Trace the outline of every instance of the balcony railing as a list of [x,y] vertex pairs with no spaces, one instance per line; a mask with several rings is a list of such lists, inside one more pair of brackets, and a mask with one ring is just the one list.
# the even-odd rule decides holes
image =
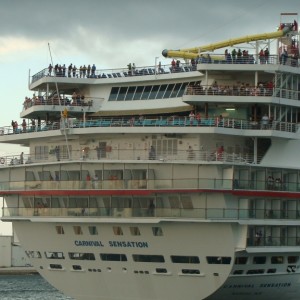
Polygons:
[[236,209],[220,208],[191,208],[187,209],[179,208],[162,208],[156,207],[153,209],[146,208],[116,207],[99,207],[95,208],[87,207],[72,207],[66,208],[36,207],[32,208],[18,207],[3,208],[3,217],[16,217],[20,216],[27,217],[39,216],[60,217],[114,217],[112,218],[121,217],[129,218],[134,217],[148,217],[167,218],[171,217],[186,218],[194,218],[208,220],[245,220],[249,219],[270,220],[296,220],[300,222],[300,214],[292,210],[283,212],[283,210],[274,211],[274,215],[269,216],[267,210]]
[[66,128],[70,129],[83,128],[106,127],[213,127],[234,129],[241,130],[255,130],[259,129],[264,130],[269,130],[287,132],[291,132],[293,133],[297,131],[299,127],[297,123],[277,121],[277,120],[265,122],[243,120],[245,119],[210,117],[204,117],[197,118],[197,116],[190,117],[188,116],[178,116],[168,117],[158,116],[150,118],[146,118],[137,116],[132,117],[114,117],[102,118],[84,121],[73,119],[68,119],[64,121],[64,124],[60,122],[43,122],[40,124],[35,124],[33,125],[29,123],[25,126],[19,125],[14,127],[8,126],[0,127],[0,135],[19,134],[55,130]]
[[46,105],[53,106],[60,106],[67,107],[68,110],[71,111],[76,107],[80,107],[81,108],[86,107],[88,108],[93,107],[93,104],[95,100],[103,100],[103,98],[89,97],[80,97],[78,98],[66,97],[58,99],[58,97],[54,96],[45,97],[41,96],[35,96],[37,97],[30,98],[26,97],[24,102],[23,105],[23,110],[25,110],[31,107],[36,106],[42,106]]
[[53,149],[49,150],[49,153],[39,154],[8,155],[0,157],[0,166],[13,166],[26,164],[43,163],[56,162],[54,161],[65,162],[78,161],[95,162],[99,163],[114,160],[135,160],[144,161],[145,163],[154,162],[177,162],[175,161],[201,163],[201,162],[210,163],[218,162],[219,163],[242,164],[253,164],[258,163],[262,160],[262,155],[258,155],[255,163],[253,153],[230,153],[221,149],[223,148],[202,150],[190,148],[186,150],[170,149],[170,152],[158,151],[155,153],[150,153],[150,149],[139,148],[133,149],[112,149],[111,145],[105,148],[99,149],[84,147],[80,150],[76,150],[70,151],[70,158],[66,150],[64,151]]
[[197,64],[260,64],[264,65],[266,64],[285,65],[295,67],[299,67],[299,63],[297,58],[274,55],[270,55],[267,60],[265,57],[261,58],[257,55],[251,55],[237,59],[230,59],[223,54],[212,55],[210,59],[204,55],[190,64],[188,63],[181,63],[174,66],[170,64],[153,66],[146,66],[136,67],[132,65],[125,68],[96,70],[89,73],[79,69],[74,69],[70,72],[68,72],[68,65],[64,68],[62,67],[57,71],[46,68],[33,75],[32,78],[31,83],[33,83],[41,78],[50,76],[61,77],[66,77],[82,79],[84,78],[89,79],[106,79],[133,76],[139,76],[146,75],[155,76],[161,74],[173,73],[188,72],[197,70]]
[[[114,175],[107,179],[93,179],[93,178],[78,180],[61,180],[57,179],[26,181],[8,181],[0,183],[0,191],[15,191],[15,192],[27,190],[100,190],[165,190],[169,189],[204,190],[235,190],[260,191],[283,192],[294,192],[299,193],[299,199],[300,197],[300,183],[294,182],[283,182],[277,178],[271,186],[268,180],[262,181],[222,179],[200,178],[188,178],[190,177],[173,178],[163,179],[165,178],[155,179],[119,179],[118,175]],[[78,176],[80,175],[78,170]]]

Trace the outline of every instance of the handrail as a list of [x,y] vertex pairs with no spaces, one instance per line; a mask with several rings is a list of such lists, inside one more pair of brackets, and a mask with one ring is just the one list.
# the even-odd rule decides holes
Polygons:
[[231,85],[217,84],[209,85],[199,84],[197,85],[191,85],[187,86],[185,90],[184,95],[195,95],[218,96],[245,96],[258,97],[256,96],[263,97],[277,97],[290,99],[300,101],[300,93],[298,90],[286,89],[281,88],[268,84],[264,85],[260,84],[259,86],[245,85],[242,84],[238,85]]
[[[23,103],[23,110],[25,110],[31,107],[36,106],[48,105],[55,106],[62,106],[62,110],[63,110],[65,106],[70,108],[71,107],[92,107],[94,102],[97,98],[95,97],[80,97],[76,98],[68,97],[60,97],[60,104],[58,97],[53,96],[48,98],[47,98],[40,96],[41,97],[32,98],[26,97]],[[99,101],[99,99],[104,99],[102,98],[98,98]]]
[[[124,77],[148,75],[155,76],[161,74],[166,74],[176,72],[183,72],[196,71],[196,65],[200,64],[260,64],[285,65],[295,67],[299,67],[299,63],[297,58],[280,56],[281,55],[270,55],[268,59],[262,58],[258,55],[249,55],[247,58],[243,57],[239,60],[229,59],[225,57],[224,53],[211,55],[211,59],[208,59],[207,56],[200,56],[198,59],[191,63],[180,63],[180,66],[172,66],[172,64],[167,64],[159,66],[145,66],[133,68],[103,69],[97,69],[93,75],[81,75],[80,69],[77,69],[73,76],[73,71],[68,78],[84,79],[107,79]],[[53,71],[49,74],[48,68],[45,68],[32,76],[31,83],[33,83],[41,78],[54,76],[61,77],[68,77],[67,71],[63,74],[56,75]]]
[[125,217],[129,218],[140,217],[154,217],[158,218],[171,217],[206,219],[245,220],[253,219],[274,220],[300,220],[300,214],[292,210],[287,210],[283,212],[282,210],[275,210],[273,215],[269,217],[267,209],[259,209],[255,210],[251,209],[223,208],[190,208],[186,209],[182,208],[167,208],[155,207],[151,213],[149,212],[149,208],[137,208],[125,207],[121,208],[112,206],[108,207],[99,207],[95,208],[83,207],[70,207],[65,208],[57,207],[53,208],[40,204],[36,207],[15,207],[3,208],[3,217],[24,216],[40,216],[63,217],[72,217],[76,216],[87,217]]
[[[184,127],[212,127],[227,128],[241,130],[255,130],[259,129],[264,130],[270,130],[295,133],[298,129],[298,124],[291,122],[283,122],[275,120],[270,120],[267,125],[262,123],[264,122],[232,118],[208,117],[200,117],[200,119],[195,116],[192,119],[188,116],[174,116],[170,117],[162,116],[145,117],[141,116],[135,116],[131,117],[106,117],[84,121],[76,119],[67,119],[66,128],[74,128],[109,127]],[[23,134],[42,131],[57,130],[61,127],[59,122],[48,123],[44,122],[38,126],[26,123],[25,130],[21,124],[15,127],[9,126],[0,127],[0,135]]]
[[[150,149],[140,148],[136,148],[130,151],[127,149],[117,148],[119,149],[111,149],[111,145],[104,149],[92,149],[83,145],[82,149],[69,151],[71,156],[70,159],[65,152],[57,154],[54,149],[50,149],[49,153],[45,153],[41,156],[40,154],[35,157],[35,153],[24,153],[22,155],[8,155],[0,157],[0,166],[14,166],[18,165],[60,161],[86,161],[97,162],[113,160],[119,157],[123,157],[126,153],[126,160],[156,161],[174,161],[172,162],[183,161],[187,162],[191,161],[195,162],[207,162],[211,163],[216,162],[220,163],[245,164],[254,163],[253,153],[242,153],[226,152],[226,151],[214,148],[208,149],[196,149],[196,148],[184,150],[176,150],[176,153],[171,154],[161,151],[157,151],[154,155],[150,157]],[[262,157],[258,156],[258,163]]]
[[258,180],[256,181],[250,180],[204,178],[186,178],[150,179],[119,179],[118,176],[109,176],[109,178],[94,178],[88,179],[84,178],[80,180],[62,180],[56,179],[25,181],[4,181],[0,182],[0,192],[13,191],[15,192],[29,190],[53,190],[51,191],[58,190],[157,190],[176,189],[193,191],[191,190],[211,190],[234,191],[251,191],[286,192],[291,192],[300,193],[300,183],[296,182],[284,182],[280,179],[277,179],[272,185],[266,180]]

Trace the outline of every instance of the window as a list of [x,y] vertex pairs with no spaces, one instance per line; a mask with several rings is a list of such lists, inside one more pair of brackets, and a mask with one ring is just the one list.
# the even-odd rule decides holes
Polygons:
[[35,160],[47,160],[48,158],[49,151],[48,146],[35,146],[34,155]]
[[174,84],[170,84],[143,86],[134,86],[112,87],[110,95],[108,101],[120,101],[127,100],[125,101],[138,100],[158,99],[167,98],[171,98],[182,97],[185,89],[188,83],[178,83]]
[[88,198],[86,197],[70,197],[69,200],[69,208],[87,208],[88,206]]
[[283,264],[284,258],[283,260],[283,256],[272,256],[271,259],[271,263],[274,264]]
[[270,269],[269,270],[268,268],[267,273],[276,273],[276,269],[274,268]]
[[73,226],[73,228],[75,235],[82,235],[83,234],[81,226]]
[[144,89],[144,86],[138,86],[135,93],[133,100],[140,100]]
[[41,258],[41,253],[38,251],[25,251],[26,254],[28,258]]
[[95,260],[95,255],[92,253],[84,253],[74,252],[70,252],[69,254],[69,258],[72,260]]
[[181,86],[181,87],[178,92],[177,97],[182,97],[184,93],[185,89],[187,85],[187,83],[183,83]]
[[164,97],[163,96],[167,87],[167,85],[161,85],[157,94],[156,99],[160,99]]
[[165,260],[163,256],[161,255],[143,255],[133,254],[132,256],[134,261],[137,262],[149,262],[154,263],[165,262]]
[[169,96],[172,98],[173,98],[177,97],[178,91],[179,91],[182,84],[181,83],[177,83],[176,85],[175,83],[175,86],[171,95]]
[[230,264],[231,260],[231,257],[227,257],[213,256],[209,256],[207,257],[206,257],[208,265],[209,264]]
[[125,254],[116,254],[108,253],[108,254],[106,253],[102,253],[100,254],[101,260],[106,261],[127,261],[127,258]]
[[133,86],[129,87],[126,95],[125,100],[133,100],[133,97],[135,93],[136,87],[134,86],[135,87],[131,87]]
[[149,99],[155,99],[160,86],[159,85],[155,85],[155,87],[154,85],[149,96]]
[[247,257],[236,257],[235,260],[235,264],[238,265],[246,264],[248,259]]
[[257,257],[253,257],[253,264],[265,264],[266,262],[266,257],[264,256],[255,256]]
[[183,209],[191,209],[193,208],[193,204],[190,196],[181,196],[181,204]]
[[252,275],[253,274],[263,274],[264,272],[264,270],[262,269],[252,269],[254,270],[249,270],[248,269],[247,274],[251,275],[250,274]]
[[96,226],[88,226],[89,231],[90,235],[98,235],[98,232]]
[[119,91],[119,87],[112,87],[109,99],[109,101],[113,101],[117,99],[117,96]]
[[163,232],[161,227],[152,227],[152,231],[154,236],[163,236]]
[[175,85],[173,84],[169,84],[164,95],[163,94],[163,98],[169,98],[172,92]]
[[125,87],[121,87],[118,95],[116,100],[118,101],[126,99],[125,98],[125,94],[126,96],[127,90],[129,88]]
[[58,264],[50,264],[50,268],[53,269],[62,269],[62,265]]
[[130,227],[130,231],[131,235],[137,236],[140,235],[140,231],[138,227]]
[[177,155],[177,144],[178,140],[176,139],[165,138],[163,139],[152,140],[152,144],[156,150],[156,152],[157,156],[166,155]]
[[243,274],[244,271],[242,270],[235,270],[233,273],[233,275],[239,275]]
[[199,264],[200,262],[199,258],[196,256],[171,256],[171,259],[173,263],[177,263],[190,264]]
[[123,235],[123,231],[121,227],[119,226],[113,226],[113,231],[115,235]]
[[45,257],[48,259],[65,259],[63,252],[45,252]]
[[200,270],[196,269],[182,269],[182,274],[200,274]]
[[82,267],[79,265],[74,265],[72,266],[73,270],[77,270],[75,271],[79,270],[82,270]]
[[35,181],[35,175],[33,171],[26,171],[25,174],[25,181]]
[[57,224],[56,229],[57,234],[64,234],[64,231],[63,226],[59,225],[58,226]]
[[148,98],[150,94],[152,87],[153,86],[145,86],[145,88],[141,98],[141,100],[148,100]]
[[299,256],[288,256],[288,263],[297,263],[299,259]]
[[156,268],[156,273],[167,273],[167,269],[163,268]]

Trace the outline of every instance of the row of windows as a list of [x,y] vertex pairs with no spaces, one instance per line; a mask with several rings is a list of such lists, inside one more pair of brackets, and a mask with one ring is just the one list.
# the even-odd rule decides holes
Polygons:
[[[235,270],[233,273],[233,275],[240,275],[245,273],[246,274],[252,275],[255,274],[264,274],[265,272],[265,270],[263,269],[252,269],[245,272],[244,270]],[[266,273],[276,273],[277,270],[273,268],[269,269],[268,269]]]
[[[267,262],[267,257],[265,256],[254,256],[252,259],[252,264],[266,264]],[[270,259],[270,263],[273,264],[283,264],[285,261],[285,257],[283,256],[272,256]],[[235,262],[236,265],[240,265],[247,264],[248,260],[248,257],[236,257]],[[297,263],[299,260],[299,256],[287,256],[287,263]]]
[[[163,236],[163,232],[161,227],[152,227],[152,232],[153,236]],[[114,235],[124,235],[123,229],[119,226],[113,226],[112,229]],[[129,227],[130,233],[130,234],[134,236],[138,236],[141,235],[140,230],[138,227]],[[75,235],[83,235],[83,231],[81,226],[77,225],[73,225],[73,230]],[[98,231],[96,226],[88,226],[88,230],[90,235],[98,235]],[[61,225],[57,225],[56,228],[56,233],[59,234],[64,234],[65,232],[64,227]]]
[[[132,257],[134,262],[164,263],[165,259],[163,255],[133,254]],[[173,263],[186,264],[200,264],[200,259],[196,256],[191,256],[171,255],[170,258]],[[100,253],[100,257],[102,261],[127,261],[127,257],[126,254],[106,253]],[[95,254],[93,253],[69,252],[68,255],[71,260],[96,260]],[[230,264],[231,260],[231,257],[225,257],[207,256],[206,259],[208,264]],[[45,252],[45,257],[48,259],[65,259],[63,252]],[[41,258],[42,256],[39,251],[25,251],[29,259],[30,258]]]
[[[200,274],[200,270],[198,269],[182,269],[181,272],[183,274]],[[50,264],[50,269],[58,270],[62,270],[63,268],[64,267],[60,264]],[[165,268],[156,268],[155,271],[159,274],[164,274],[168,273],[167,269]],[[81,266],[79,265],[72,265],[73,270],[78,271],[79,271],[83,270]],[[134,273],[137,274],[150,274],[149,271],[141,271],[135,270]],[[102,272],[101,269],[93,269],[89,268],[88,271],[91,272]],[[111,268],[107,268],[107,271],[111,272]],[[123,270],[125,272],[127,271],[124,267]]]
[[[89,209],[96,208],[110,210],[108,209],[122,208],[145,209],[149,207],[149,203],[154,202],[156,208],[192,209],[194,206],[190,195],[185,195],[181,194],[179,195],[166,195],[144,196],[101,196],[97,197],[91,196],[53,197],[41,197],[37,196],[31,197],[23,197],[23,200],[25,208],[36,208],[40,205],[46,208],[85,208]],[[134,180],[144,180],[144,178]]]
[[144,100],[163,99],[181,97],[183,96],[186,86],[189,84],[195,85],[195,82],[185,83],[167,84],[148,86],[140,86],[118,87],[112,87],[111,92],[109,97],[109,101],[117,101]]
[[[262,269],[251,269],[246,271],[242,270],[235,270],[232,275],[240,275],[245,274],[249,275],[260,274],[268,273],[269,274],[273,274],[277,272],[276,268],[271,268],[266,270]],[[195,275],[200,274],[200,270],[198,269],[182,269],[180,274],[190,274],[192,275],[197,274]],[[58,264],[50,264],[50,268],[53,269],[61,270],[63,269],[62,265]],[[168,273],[167,269],[165,268],[156,268],[155,271],[160,274],[164,274]],[[82,267],[79,265],[74,265],[72,266],[73,270],[78,271],[82,270]],[[141,271],[135,270],[134,273],[137,274],[149,274],[149,271]],[[101,272],[101,269],[90,269],[89,267],[88,271],[91,272]],[[123,272],[127,272],[127,268],[123,268]],[[107,271],[111,272],[111,270],[110,266],[109,268],[108,266]]]

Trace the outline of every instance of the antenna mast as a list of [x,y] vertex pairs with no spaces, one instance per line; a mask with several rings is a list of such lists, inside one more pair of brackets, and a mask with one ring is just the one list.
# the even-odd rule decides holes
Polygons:
[[[61,119],[60,124],[64,133],[67,149],[68,157],[70,160],[70,151],[69,147],[67,134],[66,127],[65,119],[63,115],[63,111],[61,110],[60,109],[60,113]],[[55,79],[55,84],[57,96],[58,96],[59,106],[62,108],[60,96],[58,88],[57,80]],[[53,62],[50,45],[50,43],[48,43],[48,45],[50,56],[52,66],[54,65]],[[56,76],[54,77],[56,78]]]

